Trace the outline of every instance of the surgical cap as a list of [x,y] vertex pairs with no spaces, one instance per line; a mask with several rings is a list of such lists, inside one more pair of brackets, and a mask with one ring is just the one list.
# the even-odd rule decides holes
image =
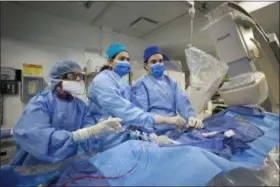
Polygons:
[[74,72],[80,72],[82,71],[80,66],[76,62],[69,60],[65,60],[67,61],[63,61],[57,62],[53,65],[49,74],[49,77],[55,79],[56,79],[67,73]]
[[109,59],[113,59],[114,56],[119,53],[123,51],[128,52],[128,49],[123,44],[115,43],[113,44],[111,44],[108,48],[106,54],[107,54],[107,58]]
[[146,48],[144,52],[144,58],[143,56],[144,62],[147,62],[151,56],[157,54],[161,54],[163,56],[163,60],[165,61],[169,61],[169,59],[162,51],[159,46],[151,46],[147,48]]

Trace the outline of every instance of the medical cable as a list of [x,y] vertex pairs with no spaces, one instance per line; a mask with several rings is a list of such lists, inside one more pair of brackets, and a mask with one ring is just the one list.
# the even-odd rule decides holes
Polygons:
[[[125,177],[127,175],[131,174],[133,170],[137,167],[140,162],[140,160],[144,154],[145,150],[144,149],[143,142],[146,141],[156,143],[158,143],[157,139],[157,135],[153,134],[140,133],[140,131],[135,131],[127,129],[123,127],[119,132],[127,132],[133,137],[141,142],[140,147],[141,145],[141,153],[137,160],[136,164],[133,167],[123,174],[116,176],[106,176],[90,175],[78,177],[68,181],[59,186],[60,187],[62,187],[77,181],[80,180],[88,178],[109,180],[118,179]],[[171,143],[177,145],[182,143],[180,143],[174,140],[170,139]]]
[[[118,179],[122,178],[132,173],[136,167],[137,167],[140,162],[140,160],[144,154],[145,150],[144,151],[143,141],[139,141],[141,142],[140,147],[141,145],[141,153],[137,160],[136,164],[133,167],[123,174],[116,176],[108,176],[90,175],[78,177],[71,180],[67,181],[58,187],[63,187],[67,185],[77,181],[80,180],[88,178],[109,180]],[[127,131],[126,129],[125,131]]]

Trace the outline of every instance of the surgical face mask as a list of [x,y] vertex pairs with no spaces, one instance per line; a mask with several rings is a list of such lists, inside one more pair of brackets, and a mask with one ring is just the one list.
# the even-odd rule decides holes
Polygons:
[[131,65],[130,62],[126,61],[118,61],[115,66],[114,68],[114,72],[121,76],[121,77],[129,73],[131,69]]
[[85,85],[84,81],[69,81],[63,80],[62,82],[62,86],[63,90],[69,93],[75,97],[78,95],[80,95],[84,94],[85,90]]
[[164,64],[162,63],[155,63],[157,64],[152,64],[151,66],[151,70],[152,74],[155,78],[159,78],[163,76],[165,68],[164,69]]

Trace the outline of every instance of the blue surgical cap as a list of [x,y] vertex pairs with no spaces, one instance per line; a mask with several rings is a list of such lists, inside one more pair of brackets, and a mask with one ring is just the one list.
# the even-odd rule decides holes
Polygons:
[[50,72],[49,75],[50,78],[56,79],[67,73],[74,72],[80,72],[82,71],[80,66],[75,62],[70,60],[66,60],[64,61],[56,62],[52,67]]
[[123,51],[128,52],[128,50],[125,45],[117,43],[113,43],[115,44],[111,44],[108,48],[106,54],[107,54],[107,58],[109,59],[113,59],[114,56]]
[[145,49],[144,54],[144,58],[143,56],[144,62],[147,62],[151,56],[157,54],[161,54],[163,56],[163,60],[165,61],[169,61],[169,58],[164,54],[160,48],[161,47],[154,45],[156,46],[151,46]]

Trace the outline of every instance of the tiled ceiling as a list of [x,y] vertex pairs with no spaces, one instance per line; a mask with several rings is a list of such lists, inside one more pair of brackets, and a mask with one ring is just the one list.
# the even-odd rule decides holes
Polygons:
[[121,7],[116,5],[113,2],[112,5],[108,8],[106,12],[99,17],[95,22],[93,22],[94,25],[105,26],[114,30],[115,31],[119,31],[126,27],[132,22],[136,20],[139,16],[134,12],[132,11],[130,12]]
[[146,13],[145,16],[158,22],[161,24],[163,24],[175,18],[184,13],[188,12],[188,7],[186,2],[159,2],[154,9]]
[[[85,2],[16,2],[20,5],[26,6],[26,7],[39,10],[44,12],[50,14],[67,18],[80,22],[86,23],[88,24],[107,27],[117,32],[121,32],[128,35],[136,37],[140,37],[175,18],[187,12],[188,11],[188,7],[186,2],[114,2],[98,1],[92,3],[89,8],[85,8],[83,4]],[[142,23],[144,28],[139,29],[130,27],[130,24],[141,17],[150,19],[158,23],[156,26],[150,27],[150,25],[146,23]]]
[[26,6],[26,7],[39,10],[40,11],[50,14],[67,18],[76,21],[91,24],[93,19],[103,10],[108,2],[101,1],[93,2],[90,7],[88,9],[84,7],[82,1],[81,3],[75,2],[57,1],[29,1],[25,2],[21,1],[20,2],[16,2],[20,5]]

